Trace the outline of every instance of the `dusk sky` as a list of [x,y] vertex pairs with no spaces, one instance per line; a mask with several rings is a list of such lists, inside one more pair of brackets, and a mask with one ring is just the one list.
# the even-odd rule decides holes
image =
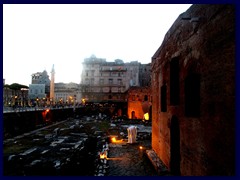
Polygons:
[[55,67],[55,82],[62,82],[67,83],[71,82],[80,83],[81,69],[81,65],[84,59],[89,57],[94,54],[97,57],[104,58],[108,61],[113,61],[116,59],[121,59],[125,62],[138,61],[144,64],[151,62],[151,58],[156,51],[160,46],[165,35],[168,30],[179,15],[187,10],[192,5],[186,4],[175,5],[173,4],[128,4],[108,5],[100,4],[96,5],[92,4],[33,4],[29,5],[21,4],[16,5],[12,4],[3,4],[3,76],[6,84],[17,83],[27,85],[31,84],[31,74],[47,70],[49,77],[53,63]]

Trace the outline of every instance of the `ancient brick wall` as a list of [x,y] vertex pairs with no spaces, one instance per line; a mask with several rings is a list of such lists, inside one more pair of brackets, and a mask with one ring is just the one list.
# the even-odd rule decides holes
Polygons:
[[165,38],[161,46],[152,57],[152,89],[153,93],[152,112],[152,145],[153,149],[173,173],[184,175],[235,175],[235,10],[234,5],[225,5],[193,5],[184,13],[179,16],[166,34]]
[[[131,87],[128,91],[128,118],[131,119],[141,119],[142,121],[144,114],[144,107],[143,107],[145,104],[148,105],[149,105],[149,111],[150,109],[152,96],[151,95],[151,88],[149,87]],[[145,102],[149,103],[148,104],[144,103]]]

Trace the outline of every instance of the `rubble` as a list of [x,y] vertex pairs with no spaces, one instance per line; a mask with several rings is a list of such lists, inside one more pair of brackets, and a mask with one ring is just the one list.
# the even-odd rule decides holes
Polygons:
[[[20,138],[9,140],[4,140],[4,166],[6,167],[4,170],[4,175],[24,176],[37,175],[66,175],[89,176],[107,176],[109,171],[108,155],[110,150],[114,145],[110,142],[110,136],[125,139],[127,139],[127,127],[132,124],[125,125],[122,121],[116,122],[114,127],[111,127],[111,121],[106,115],[100,115],[94,121],[93,117],[86,117],[79,119],[73,119],[59,123],[55,126],[52,125],[46,128],[42,128],[34,133],[29,133],[27,136],[25,135]],[[138,140],[141,137],[150,139],[149,132],[140,132],[137,137]],[[100,158],[100,153],[105,155],[103,159]],[[124,143],[117,145],[114,146],[123,146]]]

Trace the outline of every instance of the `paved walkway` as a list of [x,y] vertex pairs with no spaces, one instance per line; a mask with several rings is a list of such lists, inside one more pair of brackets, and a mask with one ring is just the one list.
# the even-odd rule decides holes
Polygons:
[[[147,149],[151,149],[151,142],[148,140],[144,140],[138,142],[134,144],[129,144],[125,142],[121,143],[114,144],[112,143],[109,144],[109,150],[108,159],[109,169],[107,174],[105,175],[110,176],[158,176],[157,172],[156,171],[147,156],[145,152]],[[142,145],[143,149],[138,148]]]

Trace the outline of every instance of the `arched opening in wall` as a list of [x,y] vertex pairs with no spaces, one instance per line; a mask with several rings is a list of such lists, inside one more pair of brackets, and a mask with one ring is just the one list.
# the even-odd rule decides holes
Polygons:
[[178,118],[175,116],[173,116],[171,120],[170,131],[170,170],[173,175],[178,175],[182,174],[180,172],[180,132]]
[[148,96],[146,94],[144,97],[144,101],[148,101]]
[[177,58],[173,58],[170,63],[170,105],[178,105],[179,103],[179,95],[180,91],[179,80],[179,59]]
[[190,117],[199,117],[200,115],[200,74],[194,73],[190,73],[185,79],[185,116]]
[[161,88],[161,112],[167,112],[167,86],[165,85],[164,84]]
[[131,119],[135,119],[135,111],[132,111],[131,114]]

